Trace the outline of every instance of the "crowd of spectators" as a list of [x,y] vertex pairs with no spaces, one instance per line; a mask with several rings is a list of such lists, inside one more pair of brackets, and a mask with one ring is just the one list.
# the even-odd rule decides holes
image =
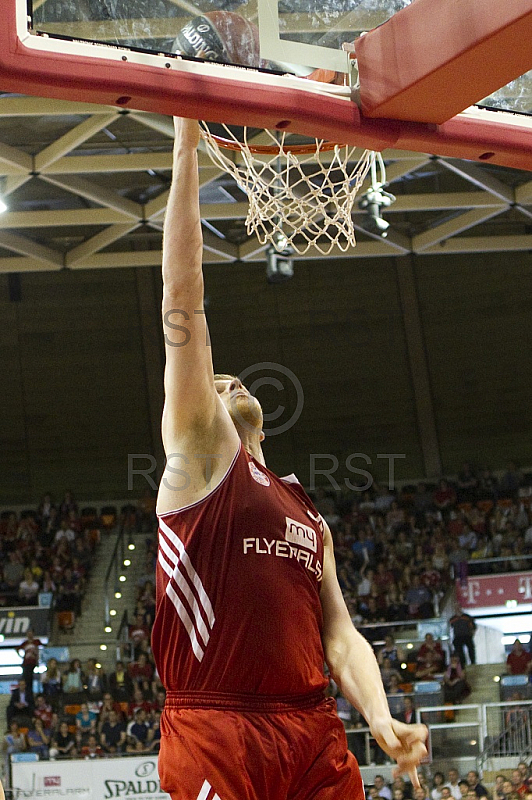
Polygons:
[[146,754],[158,752],[160,737],[160,716],[165,702],[165,692],[157,678],[151,660],[141,651],[137,658],[128,665],[119,660],[113,671],[107,674],[97,660],[91,657],[84,666],[76,657],[63,669],[53,657],[47,663],[47,668],[42,678],[42,690],[34,697],[24,679],[20,679],[12,693],[7,712],[8,731],[4,738],[4,752],[8,755],[19,752],[36,753],[40,759],[62,759],[80,757],[95,757],[127,753]]
[[[532,520],[529,507],[532,485],[511,462],[500,481],[488,468],[476,472],[469,464],[464,464],[455,482],[443,479],[436,485],[421,483],[395,491],[377,483],[364,492],[328,492],[321,487],[316,490],[313,499],[317,508],[327,522],[333,534],[339,581],[353,620],[358,627],[428,618],[437,613],[439,602],[454,578],[463,578],[468,574],[528,570],[532,561]],[[498,562],[480,564],[480,559],[505,559]],[[371,638],[371,630],[364,633]]]
[[469,770],[462,778],[457,767],[450,767],[446,776],[438,770],[429,779],[422,773],[420,777],[421,788],[417,789],[401,778],[397,778],[389,785],[382,775],[375,775],[373,784],[365,787],[367,800],[532,800],[532,776],[530,765],[521,760],[516,768],[497,775],[493,786],[487,787],[481,782],[479,774],[476,770]]
[[0,516],[0,606],[26,606],[37,605],[41,594],[53,595],[54,606],[57,612],[67,611],[77,616],[81,614],[83,597],[85,593],[94,551],[100,540],[99,523],[94,512],[88,516],[79,513],[78,506],[71,494],[67,492],[60,503],[55,504],[50,495],[45,495],[36,510],[26,510],[19,515],[13,511],[4,511]]
[[[23,751],[36,753],[42,758],[102,757],[117,754],[149,754],[158,752],[160,736],[159,724],[165,698],[165,692],[155,670],[150,645],[151,628],[155,611],[155,567],[157,548],[156,538],[152,535],[146,539],[145,568],[136,585],[136,601],[122,646],[122,660],[118,660],[111,671],[106,671],[94,657],[83,664],[77,657],[64,666],[51,657],[46,663],[46,670],[40,677],[41,691],[33,698],[32,681],[40,643],[30,630],[19,651],[32,658],[32,665],[23,666],[23,676],[12,693],[6,716],[9,731],[4,738],[4,751],[8,754]],[[152,509],[147,507],[145,516],[135,517],[134,523],[140,533],[146,524],[153,533]]]

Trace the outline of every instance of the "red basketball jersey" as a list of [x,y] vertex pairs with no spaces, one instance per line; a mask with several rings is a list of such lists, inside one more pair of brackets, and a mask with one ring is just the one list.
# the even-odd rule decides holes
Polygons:
[[221,483],[203,499],[185,508],[159,516],[159,544],[157,570],[157,608],[151,643],[160,677],[167,690],[174,692],[222,693],[292,697],[321,691],[328,683],[323,674],[322,613],[319,596],[323,561],[323,521],[296,479],[281,479],[253,459],[241,446]]

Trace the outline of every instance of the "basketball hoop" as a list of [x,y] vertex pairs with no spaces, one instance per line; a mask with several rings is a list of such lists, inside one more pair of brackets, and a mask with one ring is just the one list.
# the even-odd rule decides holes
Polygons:
[[[204,121],[199,127],[209,156],[216,165],[231,175],[248,197],[249,204],[246,226],[248,235],[255,234],[261,244],[272,244],[278,252],[286,253],[294,251],[302,255],[313,247],[326,256],[336,247],[343,252],[356,245],[352,211],[355,198],[376,156],[372,151],[365,150],[353,166],[356,148],[317,139],[310,144],[294,144],[289,141],[287,132],[263,131],[267,144],[258,144],[248,138],[248,128],[243,129],[242,140],[238,139],[228,126],[223,125],[227,138],[215,135]],[[239,153],[238,157],[231,157],[231,152]]]

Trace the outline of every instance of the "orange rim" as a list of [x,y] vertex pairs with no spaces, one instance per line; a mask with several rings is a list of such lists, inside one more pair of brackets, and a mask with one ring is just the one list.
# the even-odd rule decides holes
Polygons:
[[[205,138],[212,138],[220,148],[236,151],[248,150],[251,154],[264,155],[274,155],[279,154],[279,147],[272,145],[258,145],[246,144],[215,135],[209,132],[209,135],[203,134]],[[306,144],[292,145],[284,143],[282,147],[283,151],[292,153],[296,155],[312,154],[318,152],[325,152],[333,150],[337,147],[346,147],[338,143],[324,141],[320,143],[318,139],[314,144]]]

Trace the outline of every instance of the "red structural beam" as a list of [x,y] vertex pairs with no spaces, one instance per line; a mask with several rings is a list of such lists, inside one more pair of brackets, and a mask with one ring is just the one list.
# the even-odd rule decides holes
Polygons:
[[438,123],[444,122],[526,72],[532,68],[532,0],[415,0],[412,4],[396,14],[381,26],[362,36],[356,43],[360,80],[361,109],[366,116]]
[[[201,119],[214,122],[284,130],[381,151],[392,148],[464,158],[532,171],[532,122],[527,116],[508,126],[500,123],[505,114],[494,113],[481,120],[465,116],[457,116],[442,125],[393,119],[372,119],[361,112],[355,103],[333,96],[319,95],[280,80],[277,86],[266,85],[260,72],[252,84],[234,78],[228,79],[223,66],[216,78],[182,70],[177,60],[168,68],[118,60],[42,52],[26,47],[16,34],[14,0],[2,0],[3,19],[0,28],[0,86],[2,91],[107,105]],[[519,4],[522,0],[497,0],[503,3]],[[416,0],[416,6],[425,0]]]

